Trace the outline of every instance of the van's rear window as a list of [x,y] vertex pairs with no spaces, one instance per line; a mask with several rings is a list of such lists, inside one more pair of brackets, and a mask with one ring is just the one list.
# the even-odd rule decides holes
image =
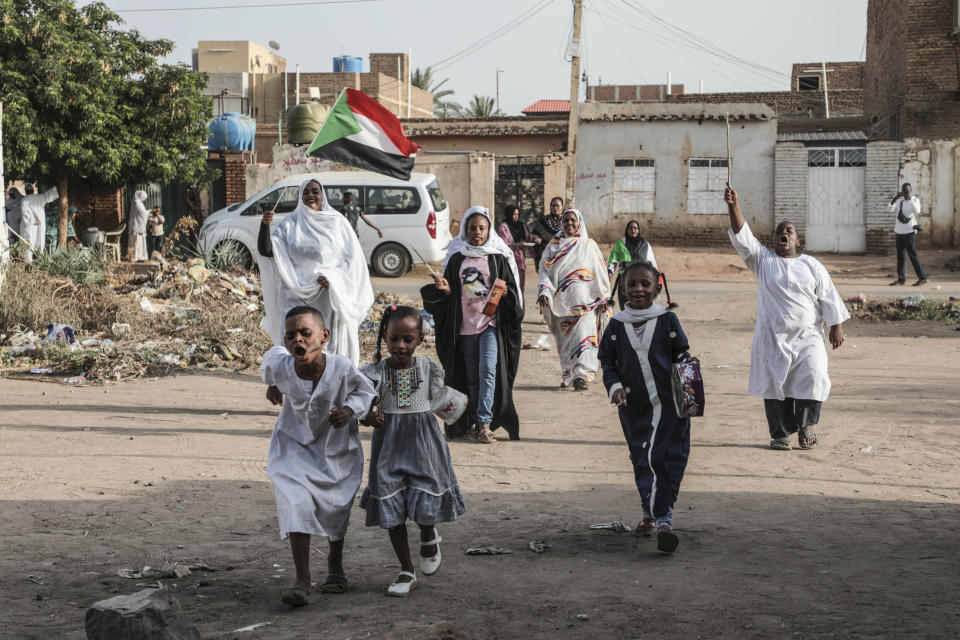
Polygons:
[[435,210],[440,211],[447,208],[448,204],[441,190],[437,180],[435,180],[426,188],[431,198]]

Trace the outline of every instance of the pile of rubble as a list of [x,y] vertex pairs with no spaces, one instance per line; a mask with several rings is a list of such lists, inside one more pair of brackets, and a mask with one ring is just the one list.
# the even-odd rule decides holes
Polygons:
[[[119,306],[116,316],[122,321],[105,322],[108,326],[71,327],[51,317],[46,327],[18,327],[7,335],[0,335],[0,375],[44,377],[76,384],[126,380],[149,376],[169,375],[187,370],[226,369],[255,373],[265,352],[271,345],[269,338],[259,327],[264,312],[259,277],[256,273],[230,273],[210,268],[199,259],[184,262],[170,261],[144,272],[115,277],[112,282],[87,294],[102,296],[102,306]],[[419,300],[381,293],[360,328],[361,358],[364,363],[372,359],[382,310],[390,304],[418,305]],[[428,342],[420,349],[429,349],[432,344],[432,317],[425,313]]]

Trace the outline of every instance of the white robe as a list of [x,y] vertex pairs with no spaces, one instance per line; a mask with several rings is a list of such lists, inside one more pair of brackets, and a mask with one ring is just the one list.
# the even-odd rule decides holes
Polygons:
[[[324,351],[345,355],[357,365],[360,356],[359,339],[359,326],[374,302],[374,295],[363,251],[355,233],[345,217],[329,205],[324,194],[322,211],[310,210],[302,201],[303,189],[312,179],[301,185],[297,209],[278,223],[271,233],[273,259],[257,255],[262,278],[265,316],[261,326],[270,336],[275,345],[283,345],[286,312],[294,306],[309,305],[320,311],[332,336]],[[327,279],[329,286],[326,290],[317,282],[320,275]]]
[[754,236],[746,222],[738,234],[728,229],[731,242],[748,267],[757,277],[759,285],[757,315],[752,347],[748,392],[757,397],[782,400],[786,397],[822,401],[827,399],[831,387],[823,325],[832,326],[846,321],[850,316],[827,271],[819,261],[809,256],[801,255],[795,258],[782,258],[763,246]]
[[46,230],[46,219],[45,206],[60,197],[55,186],[42,193],[24,196],[21,201],[21,224],[20,233],[33,247],[25,252],[24,259],[28,262],[32,261],[34,255],[42,252],[45,246]]
[[128,243],[134,254],[133,261],[145,261],[149,258],[147,250],[146,239],[147,224],[149,216],[149,213],[143,203],[147,198],[147,192],[140,190],[135,192],[133,201],[131,204],[128,219]]
[[[376,395],[372,383],[344,356],[328,354],[326,368],[314,391],[311,382],[298,377],[294,369],[294,359],[284,347],[273,347],[264,356],[260,371],[264,382],[277,387],[286,396],[272,434],[268,456],[268,472],[275,489],[281,540],[293,532],[326,536],[335,541],[345,536],[354,499],[361,483],[364,458],[358,431],[358,420],[365,417]],[[356,416],[341,428],[333,428],[328,419],[331,408],[350,407]]]

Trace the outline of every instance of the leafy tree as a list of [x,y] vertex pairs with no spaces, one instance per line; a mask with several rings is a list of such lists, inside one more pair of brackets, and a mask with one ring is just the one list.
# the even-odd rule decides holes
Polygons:
[[0,0],[0,82],[4,104],[4,163],[12,174],[34,177],[47,184],[55,183],[59,192],[58,246],[65,244],[67,231],[68,187],[72,179],[97,185],[114,186],[152,181],[188,181],[200,178],[205,171],[205,155],[199,146],[207,133],[206,123],[212,114],[212,100],[202,95],[207,76],[182,65],[159,64],[158,59],[173,50],[170,40],[146,40],[136,30],[122,31],[120,17],[100,2],[77,8],[72,0]]
[[492,97],[474,95],[471,101],[466,108],[460,110],[459,115],[466,117],[491,117],[504,115],[502,111],[496,107],[496,100]]
[[441,117],[447,117],[451,114],[457,114],[461,108],[459,104],[446,98],[453,95],[454,91],[450,89],[442,89],[443,85],[447,83],[449,79],[444,79],[436,83],[433,75],[433,71],[431,67],[421,68],[415,69],[412,75],[411,82],[414,86],[433,94],[434,108],[435,113],[439,112]]

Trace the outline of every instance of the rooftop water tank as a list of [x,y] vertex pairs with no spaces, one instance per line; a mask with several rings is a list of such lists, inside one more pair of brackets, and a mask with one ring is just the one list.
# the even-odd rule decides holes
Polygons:
[[208,149],[213,150],[251,150],[253,146],[253,140],[255,129],[255,122],[250,118],[238,113],[228,112],[211,120],[208,124],[210,134],[208,138]]
[[321,104],[317,102],[305,102],[289,108],[286,115],[287,131],[287,142],[291,144],[310,144],[325,121],[331,110],[331,106]]
[[344,55],[342,56],[333,57],[333,72],[350,72],[363,73],[363,60],[361,57],[349,56]]

